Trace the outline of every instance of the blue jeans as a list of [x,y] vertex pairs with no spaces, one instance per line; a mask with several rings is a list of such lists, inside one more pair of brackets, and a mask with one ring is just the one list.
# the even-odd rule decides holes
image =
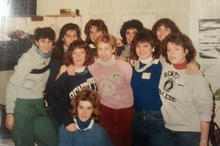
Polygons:
[[167,134],[166,130],[164,126],[164,121],[162,115],[160,111],[143,111],[145,110],[138,111],[136,110],[134,114],[133,121],[133,127],[134,133],[133,146],[169,146],[169,144],[167,138],[168,137]]
[[168,135],[169,133],[169,138],[171,138],[170,141],[171,139],[170,143],[173,143],[172,146],[199,146],[201,133],[199,132],[190,132],[186,131],[188,132],[180,131],[172,131],[167,129]]

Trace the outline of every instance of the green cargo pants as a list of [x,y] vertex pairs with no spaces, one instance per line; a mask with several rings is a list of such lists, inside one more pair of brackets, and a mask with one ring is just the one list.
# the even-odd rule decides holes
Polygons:
[[17,98],[14,112],[15,120],[15,124],[12,133],[12,138],[16,146],[34,146],[34,143],[36,143],[40,146],[57,146],[57,135],[55,130],[50,119],[49,118],[44,106],[43,99],[18,99]]

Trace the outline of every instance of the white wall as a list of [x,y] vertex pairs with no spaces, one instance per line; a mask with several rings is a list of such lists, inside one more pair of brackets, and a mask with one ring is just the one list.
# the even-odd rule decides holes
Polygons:
[[[59,10],[62,8],[69,8],[75,10],[77,7],[82,15],[82,29],[83,29],[87,21],[92,18],[99,18],[103,19],[108,27],[110,32],[118,37],[120,28],[123,22],[128,19],[135,18],[140,19],[144,23],[147,28],[151,28],[154,22],[158,19],[164,17],[168,17],[174,20],[177,24],[184,32],[188,33],[188,23],[184,23],[188,21],[188,16],[187,12],[189,11],[189,0],[179,0],[177,3],[176,0],[140,0],[136,1],[132,0],[110,0],[112,1],[104,0],[84,0],[80,1],[72,0],[67,0],[63,1],[59,0],[53,1],[55,0],[37,0],[37,15],[54,14],[59,14]],[[47,7],[52,4],[53,2],[53,7]]]
[[[189,35],[197,49],[199,49],[199,20],[202,19],[220,19],[220,12],[219,14],[220,6],[220,1],[218,0],[189,0],[190,4],[189,19],[188,23],[189,25]],[[199,58],[197,58],[199,62],[205,70],[205,74],[208,80],[209,80],[212,87],[214,93],[216,90],[216,89],[220,88],[220,62],[209,63],[205,61],[203,61]],[[217,123],[220,125],[220,109],[217,113],[216,118]],[[217,101],[216,108],[216,109],[220,108],[220,101]]]
[[53,27],[57,32],[63,24],[68,22],[72,22],[76,23],[80,25],[83,31],[85,25],[88,20],[92,18],[100,18],[104,20],[109,29],[110,33],[118,37],[119,37],[119,31],[122,24],[126,20],[134,18],[139,19],[143,22],[146,28],[151,28],[155,21],[163,17],[168,17],[175,21],[180,28],[183,32],[188,33],[188,23],[184,22],[188,22],[189,0],[179,0],[177,3],[176,0],[140,0],[136,1],[132,0],[110,0],[112,1],[104,0],[83,0],[79,1],[75,0],[37,0],[37,15],[44,16],[50,14],[59,14],[60,9],[65,8],[71,8],[74,12],[76,8],[80,10],[81,18],[80,20],[73,19],[69,18],[52,18],[44,17],[44,21],[36,22],[32,22],[29,17],[25,18],[15,18],[11,17],[6,20],[8,22],[0,23],[0,27],[5,29],[7,25],[7,32],[13,31],[17,29],[21,29],[29,33],[33,33],[34,29],[39,26],[43,26],[48,25]]
[[[128,19],[133,18],[137,18],[141,20],[147,28],[151,28],[154,22],[160,18],[167,17],[175,21],[177,25],[178,25],[182,32],[188,34],[195,44],[196,48],[198,48],[198,23],[199,19],[203,19],[220,18],[220,1],[218,0],[153,0],[155,1],[149,0],[110,0],[80,0],[37,0],[37,14],[43,16],[50,14],[59,14],[59,10],[62,8],[69,8],[73,10],[79,9],[82,17],[72,18],[56,18],[44,17],[44,21],[31,21],[29,17],[25,18],[9,18],[5,21],[0,21],[0,34],[7,34],[8,31],[13,31],[17,29],[21,29],[29,33],[33,33],[34,29],[39,26],[50,26],[54,28],[58,34],[60,27],[64,24],[68,22],[72,22],[76,23],[83,29],[87,21],[92,18],[99,18],[103,19],[106,23],[111,33],[119,37],[119,32],[122,22]],[[208,65],[206,72],[207,77],[215,89],[219,88],[219,81],[220,67],[220,63],[213,65]],[[1,78],[5,76],[10,76],[5,74],[0,74]],[[206,62],[201,62],[202,66]],[[1,93],[0,98],[1,99],[3,98]],[[2,87],[0,90],[5,90]],[[2,94],[5,91],[0,91]]]

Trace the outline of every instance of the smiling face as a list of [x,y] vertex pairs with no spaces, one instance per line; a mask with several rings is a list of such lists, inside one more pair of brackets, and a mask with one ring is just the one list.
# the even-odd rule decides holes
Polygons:
[[183,46],[182,45],[178,45],[174,43],[169,42],[167,45],[167,54],[168,60],[169,60],[171,64],[180,64],[184,62],[185,60],[186,62],[186,55],[188,54],[188,50],[183,48]]
[[93,109],[92,103],[89,101],[83,101],[81,100],[78,105],[77,109],[78,117],[80,121],[85,122],[91,118],[92,117]]
[[162,25],[158,28],[157,29],[156,34],[159,41],[160,39],[161,43],[166,37],[167,36],[171,33],[171,29],[167,27],[166,27],[163,25]]
[[131,44],[134,38],[138,31],[136,28],[129,28],[131,29],[127,29],[125,33],[126,40],[128,44],[128,45],[132,45]]
[[97,44],[97,52],[98,56],[102,61],[106,61],[110,60],[110,59],[112,56],[115,50],[115,48],[112,48],[111,44],[109,43],[101,42]]
[[94,43],[98,37],[102,35],[104,33],[100,30],[97,30],[99,29],[95,26],[93,26],[89,29],[89,33],[91,41]]
[[146,59],[150,57],[152,57],[154,51],[155,51],[154,47],[152,47],[152,45],[148,42],[138,42],[135,48],[136,49],[136,53],[140,60],[142,60]]
[[76,48],[74,51],[73,49],[72,56],[73,63],[76,69],[80,69],[80,68],[84,67],[86,59],[86,52],[84,48]]
[[68,47],[69,47],[70,44],[75,41],[79,39],[77,33],[77,31],[75,30],[67,30],[65,34],[62,39],[62,41],[63,41],[65,46]]
[[40,39],[35,41],[36,44],[41,51],[46,54],[50,52],[52,49],[53,45],[53,41],[47,38],[40,38]]

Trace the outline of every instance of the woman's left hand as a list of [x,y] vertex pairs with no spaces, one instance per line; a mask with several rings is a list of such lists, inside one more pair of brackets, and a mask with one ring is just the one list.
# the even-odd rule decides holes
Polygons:
[[186,73],[189,74],[200,74],[201,73],[199,64],[195,61],[192,61],[188,63],[186,67]]
[[207,146],[208,144],[208,140],[200,140],[200,146]]
[[66,70],[67,68],[67,71],[68,75],[73,76],[75,75],[75,69],[74,65],[71,65],[67,66]]

